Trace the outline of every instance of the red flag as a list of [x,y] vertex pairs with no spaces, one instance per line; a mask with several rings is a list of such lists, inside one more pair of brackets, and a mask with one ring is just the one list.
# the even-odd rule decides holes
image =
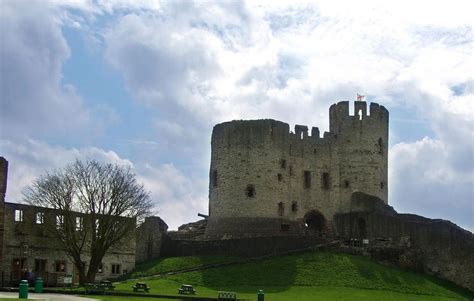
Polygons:
[[366,97],[364,95],[357,94],[357,101],[361,101]]

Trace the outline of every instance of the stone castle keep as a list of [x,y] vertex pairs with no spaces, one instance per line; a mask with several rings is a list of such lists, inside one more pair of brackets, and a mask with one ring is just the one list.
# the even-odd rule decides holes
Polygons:
[[[323,246],[344,252],[359,252],[374,259],[404,268],[436,275],[474,291],[474,235],[449,221],[396,212],[388,203],[387,177],[389,116],[388,110],[378,104],[359,101],[354,102],[354,115],[349,114],[349,101],[333,104],[329,110],[329,131],[320,136],[319,128],[312,128],[310,136],[306,126],[296,125],[293,133],[286,123],[273,120],[233,121],[219,124],[214,127],[211,140],[212,148],[209,178],[209,216],[200,214],[204,219],[183,225],[176,231],[168,231],[166,223],[160,217],[150,216],[121,242],[110,248],[103,258],[97,280],[116,278],[133,270],[135,264],[162,257],[197,255],[232,255],[248,257],[281,254]],[[45,285],[63,285],[66,274],[72,274],[74,283],[77,278],[75,266],[45,227],[55,225],[56,217],[62,213],[58,210],[6,201],[8,161],[0,156],[0,286],[17,285],[23,269],[30,269],[45,280]],[[83,214],[77,212],[78,217],[88,218]]]
[[296,125],[294,133],[290,131],[288,123],[272,120],[234,121],[222,123],[215,126],[212,135],[212,147],[209,189],[209,215],[206,234],[211,236],[234,235],[270,235],[281,232],[296,234],[310,231],[317,232],[331,232],[335,230],[333,226],[334,214],[351,212],[351,195],[355,192],[361,192],[378,197],[387,203],[388,198],[387,175],[389,116],[387,108],[371,102],[369,112],[365,101],[354,102],[354,115],[349,115],[349,102],[345,101],[330,106],[330,130],[320,137],[319,128],[313,127],[309,136],[307,126]]

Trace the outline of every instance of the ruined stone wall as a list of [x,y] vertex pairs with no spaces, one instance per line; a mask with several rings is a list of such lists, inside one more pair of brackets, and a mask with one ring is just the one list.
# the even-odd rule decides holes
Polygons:
[[168,228],[167,224],[160,218],[155,216],[150,217],[146,217],[144,223],[140,225],[137,229],[136,242],[136,262],[138,263],[143,262],[154,259],[159,258],[161,254],[161,250],[164,236]]
[[[65,275],[69,273],[73,275],[73,281],[78,282],[77,272],[73,262],[69,259],[60,243],[47,227],[55,227],[57,210],[46,208],[14,203],[5,203],[4,220],[4,258],[2,270],[4,284],[15,284],[21,276],[21,270],[25,268],[44,278],[49,285],[61,284]],[[132,270],[135,265],[135,233],[133,232],[119,242],[106,253],[102,261],[102,272],[97,274],[96,280],[117,277]],[[36,260],[45,260],[45,271],[37,271]],[[44,223],[39,225],[36,221],[36,212],[44,212]],[[65,262],[66,267],[64,272],[58,272],[55,265],[61,261]],[[15,210],[20,210],[22,214],[22,221],[15,221]],[[120,273],[112,273],[112,264],[120,266]],[[83,261],[88,262],[90,258],[87,253],[83,253]]]
[[471,232],[467,231],[448,221],[437,219],[431,219],[411,214],[399,214],[389,206],[384,204],[381,199],[359,193],[353,196],[351,204],[353,212],[337,214],[334,223],[339,237],[348,239],[353,238],[361,239],[368,238],[371,243],[381,239],[387,240],[394,245],[405,245],[408,251],[419,255],[420,259],[417,263],[427,272],[449,280],[474,291],[474,236]]
[[212,146],[209,188],[209,221],[206,234],[211,236],[236,235],[240,236],[246,233],[253,235],[274,235],[281,231],[297,234],[304,230],[305,215],[314,210],[323,214],[329,226],[335,213],[349,211],[350,195],[355,191],[363,191],[378,196],[387,201],[387,157],[388,135],[388,113],[386,109],[376,104],[371,104],[370,116],[367,116],[366,102],[356,102],[357,110],[362,110],[362,117],[349,115],[348,102],[340,102],[330,108],[330,130],[321,137],[318,128],[313,127],[310,136],[306,126],[296,125],[294,133],[290,133],[288,124],[273,120],[233,121],[216,125],[213,130],[211,142]]
[[247,257],[252,257],[278,254],[290,251],[306,249],[321,244],[328,243],[325,239],[313,236],[277,236],[255,237],[250,237],[227,239],[205,240],[175,240],[165,236],[165,242],[162,251],[162,256],[168,257],[183,256],[210,255],[231,255]]

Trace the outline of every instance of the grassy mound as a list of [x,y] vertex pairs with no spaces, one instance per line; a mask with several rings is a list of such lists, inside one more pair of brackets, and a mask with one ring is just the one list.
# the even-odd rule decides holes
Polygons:
[[[145,280],[152,288],[152,292],[162,294],[177,294],[177,289],[182,283],[191,284],[196,287],[200,296],[216,296],[216,291],[221,290],[235,291],[239,293],[239,297],[255,299],[255,292],[259,289],[263,289],[269,296],[269,300],[318,300],[313,298],[319,295],[327,300],[462,300],[473,298],[472,294],[450,283],[426,275],[412,273],[378,264],[366,258],[344,254],[325,252],[314,252],[302,254],[277,257],[269,259],[219,267],[203,270],[177,274]],[[238,259],[234,257],[184,257],[164,259],[138,267],[136,274],[147,275],[153,274],[157,271],[167,271],[216,263],[234,261]],[[118,284],[118,289],[129,290],[133,281]]]
[[239,259],[238,257],[230,256],[188,256],[184,257],[177,257],[163,258],[151,261],[137,265],[133,272],[131,274],[132,278],[165,274],[168,272],[187,269],[224,263],[238,261]]

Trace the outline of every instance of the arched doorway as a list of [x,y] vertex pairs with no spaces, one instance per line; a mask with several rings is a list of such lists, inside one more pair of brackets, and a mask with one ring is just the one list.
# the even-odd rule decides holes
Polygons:
[[358,226],[358,230],[359,238],[362,239],[366,238],[367,234],[366,223],[365,219],[360,217],[357,221]]
[[312,210],[307,213],[306,213],[304,217],[304,221],[307,232],[308,232],[320,235],[326,232],[327,228],[327,222],[323,214],[320,212],[316,210]]

